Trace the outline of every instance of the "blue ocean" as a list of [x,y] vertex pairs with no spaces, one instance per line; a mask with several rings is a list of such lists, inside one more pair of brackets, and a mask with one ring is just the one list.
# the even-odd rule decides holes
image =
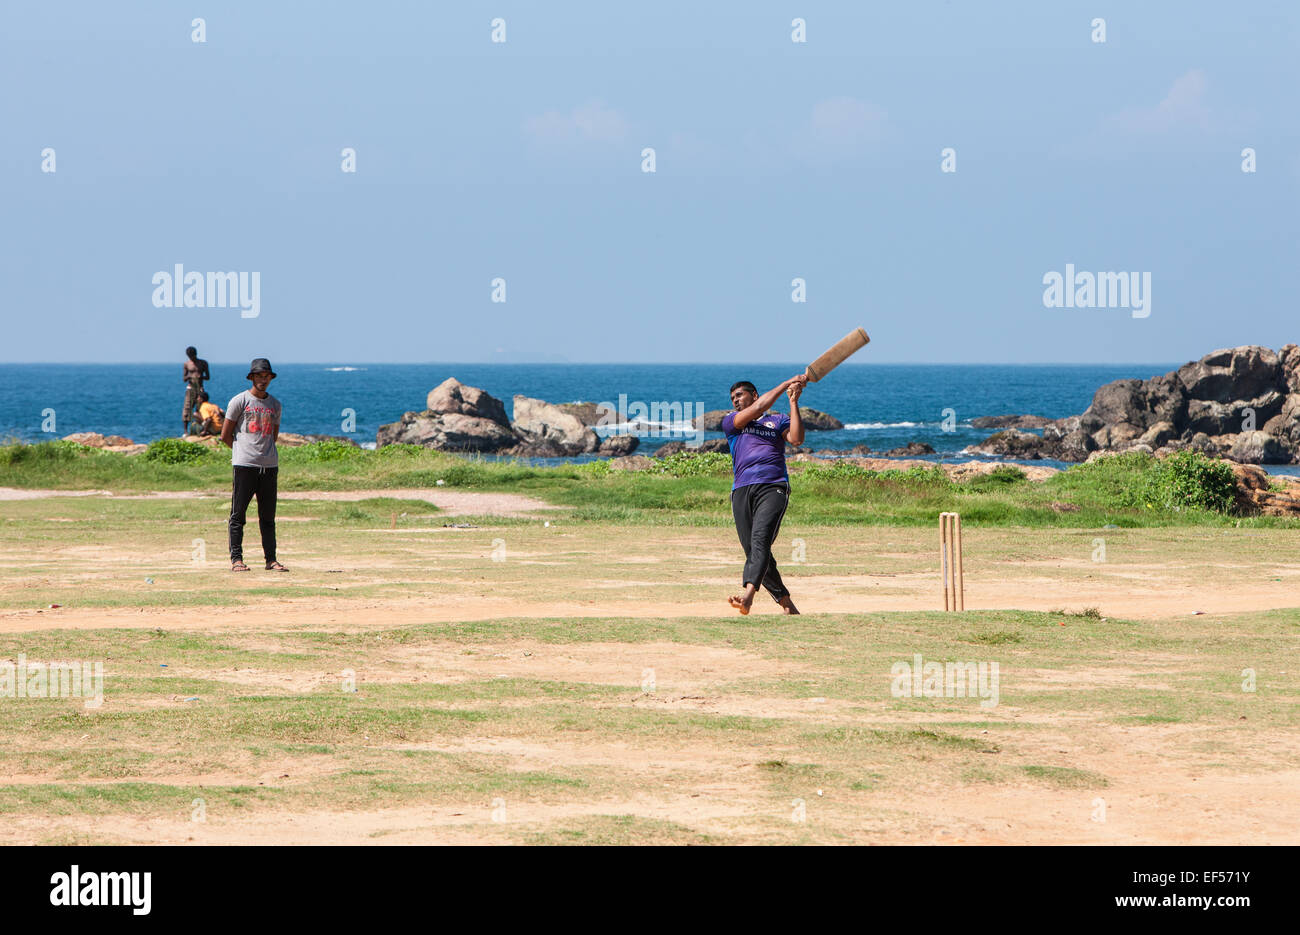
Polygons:
[[[342,362],[278,364],[271,391],[284,405],[284,431],[345,435],[371,448],[379,425],[397,420],[405,410],[423,410],[428,391],[450,376],[502,398],[509,413],[513,395],[521,394],[554,402],[618,402],[621,394],[629,401],[690,403],[707,409],[729,409],[728,388],[738,379],[752,380],[762,392],[802,369],[802,365],[654,364],[376,364]],[[862,443],[879,453],[917,440],[935,448],[934,460],[968,459],[960,452],[993,432],[969,425],[972,418],[1013,413],[1059,418],[1084,411],[1098,386],[1119,378],[1148,378],[1176,368],[1182,362],[1139,365],[952,365],[846,364],[805,391],[801,404],[829,413],[846,424],[843,430],[808,432],[806,447],[846,449]],[[123,435],[142,442],[180,434],[184,389],[179,364],[0,364],[0,437],[33,442],[83,431]],[[210,397],[221,406],[246,387],[247,363],[211,363]],[[640,453],[651,453],[673,435],[642,438]],[[42,431],[52,412],[53,432]],[[775,408],[787,411],[784,398]]]

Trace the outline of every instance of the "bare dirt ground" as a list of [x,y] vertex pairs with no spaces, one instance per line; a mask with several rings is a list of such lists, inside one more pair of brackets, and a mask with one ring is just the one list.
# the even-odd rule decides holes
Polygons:
[[[221,750],[216,763],[184,770],[174,759],[71,778],[65,768],[10,763],[0,793],[75,784],[154,783],[195,790],[244,785],[293,792],[412,755],[450,757],[470,774],[583,776],[591,791],[560,796],[481,793],[377,808],[331,799],[210,811],[198,822],[188,810],[5,814],[0,843],[487,844],[555,841],[572,832],[596,841],[1036,844],[1300,843],[1300,734],[1285,660],[1253,657],[1252,643],[1279,639],[1249,616],[1300,604],[1300,569],[1286,531],[1118,530],[1107,534],[1108,561],[1095,561],[1093,531],[966,529],[966,606],[970,611],[1098,609],[1140,640],[1157,640],[1191,627],[1204,636],[1173,651],[1117,646],[1111,655],[1068,664],[1016,642],[1041,638],[1035,630],[1013,635],[1001,705],[912,711],[842,688],[865,680],[851,656],[829,664],[800,658],[799,651],[831,638],[815,628],[819,614],[876,615],[856,651],[867,655],[875,638],[922,642],[967,634],[985,618],[978,613],[890,626],[891,613],[939,609],[934,531],[885,528],[805,532],[809,561],[784,568],[811,626],[782,653],[746,648],[729,627],[751,625],[779,635],[786,623],[765,595],[744,622],[724,603],[735,582],[738,548],[726,529],[541,528],[547,505],[518,495],[392,490],[286,495],[291,500],[426,499],[451,515],[535,517],[528,528],[333,528],[349,558],[298,536],[292,574],[232,577],[219,560],[196,570],[187,562],[191,531],[183,531],[174,570],[158,565],[158,543],[74,533],[54,498],[104,496],[105,492],[0,491],[0,501],[51,498],[50,539],[38,554],[6,554],[0,594],[0,633],[15,640],[66,631],[115,630],[182,631],[261,658],[218,667],[171,660],[166,677],[217,682],[240,697],[336,698],[341,667],[354,666],[361,692],[416,686],[481,693],[446,701],[448,710],[507,710],[520,721],[486,721],[466,733],[413,739],[376,734],[313,756],[270,742]],[[366,635],[421,624],[514,619],[661,621],[681,617],[712,627],[710,640],[475,638],[365,647],[320,663],[288,661],[305,633]],[[546,707],[536,696],[482,695],[496,683],[577,687],[573,709],[601,717],[665,718],[664,732],[531,720]],[[217,580],[238,599],[237,605],[132,606],[148,574],[187,583]],[[967,746],[838,750],[825,732],[909,732],[919,727],[957,735]],[[1235,681],[1246,664],[1283,686],[1274,708],[1238,715]],[[104,714],[133,717],[184,710],[189,698],[150,690],[105,701]],[[60,608],[24,606],[29,568],[72,597]],[[133,746],[129,721],[119,720],[107,750]],[[1219,695],[1202,687],[1218,665],[1230,685]],[[1241,632],[1240,648],[1211,645],[1220,633]],[[984,659],[1003,648],[967,643],[962,651]],[[48,753],[36,740],[15,734],[15,748]],[[321,593],[267,593],[269,587],[318,587]],[[870,667],[870,678],[887,683],[888,661]],[[970,739],[1001,745],[997,754],[969,747]],[[1169,715],[1164,698],[1198,707]],[[489,558],[499,540],[508,558]],[[366,590],[396,581],[402,590]]]
[[[619,598],[616,592],[628,586],[626,578],[581,581],[581,587],[615,592],[583,600],[457,595],[452,603],[443,598],[382,600],[319,598],[268,599],[246,607],[208,607],[199,615],[162,607],[73,607],[0,610],[0,632],[19,632],[39,625],[78,629],[155,627],[186,629],[341,626],[359,628],[472,619],[498,619],[522,616],[572,618],[613,616],[643,618],[687,616],[736,616],[724,599],[736,589],[730,581],[720,576],[703,587],[699,597],[669,601]],[[966,610],[1020,609],[1045,611],[1096,607],[1108,616],[1151,620],[1179,616],[1214,615],[1267,610],[1299,603],[1300,566],[1265,570],[1258,579],[1234,574],[1198,582],[1174,579],[1156,569],[1113,568],[1096,571],[1085,586],[1021,566],[1002,570],[996,579],[974,580],[967,574]],[[818,576],[803,583],[792,577],[789,584],[803,613],[859,613],[942,610],[935,573],[923,572],[889,576],[887,587],[873,588],[874,581],[853,577]],[[762,594],[756,600],[749,619],[781,617],[781,609]],[[401,563],[370,565],[369,572],[400,574]],[[294,571],[305,572],[308,566],[295,562]],[[266,577],[256,565],[251,575]]]

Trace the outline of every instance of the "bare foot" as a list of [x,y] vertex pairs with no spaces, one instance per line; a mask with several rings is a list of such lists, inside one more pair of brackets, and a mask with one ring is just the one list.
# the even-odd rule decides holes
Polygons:
[[728,603],[733,607],[739,610],[742,615],[749,615],[752,603],[752,595],[733,595],[728,598]]
[[787,596],[778,601],[785,615],[797,615],[800,613],[793,603],[791,597]]

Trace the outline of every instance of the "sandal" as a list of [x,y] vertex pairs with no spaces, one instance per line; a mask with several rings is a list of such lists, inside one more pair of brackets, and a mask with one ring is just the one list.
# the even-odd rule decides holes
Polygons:
[[266,564],[266,570],[271,570],[283,572],[288,572],[287,568],[277,561],[273,561]]
[[250,570],[248,566],[241,560],[232,561],[231,572],[246,572]]

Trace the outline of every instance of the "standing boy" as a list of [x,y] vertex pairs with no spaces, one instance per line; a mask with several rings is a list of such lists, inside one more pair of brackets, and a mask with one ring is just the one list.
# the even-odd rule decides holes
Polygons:
[[207,361],[197,357],[196,347],[186,347],[186,360],[183,364],[183,379],[186,385],[183,415],[183,436],[188,435],[190,423],[194,409],[199,403],[199,396],[204,390],[204,382],[211,379]]
[[266,570],[289,571],[276,560],[275,515],[277,493],[278,453],[276,448],[280,427],[282,406],[279,401],[267,392],[267,387],[275,375],[267,358],[257,358],[252,361],[247,377],[254,385],[232,399],[226,409],[226,417],[222,428],[221,441],[232,448],[233,484],[231,513],[229,519],[229,546],[233,572],[245,572],[249,570],[242,557],[242,542],[247,508],[251,499],[256,495],[260,530]]
[[[737,532],[746,555],[742,579],[744,591],[729,598],[729,603],[743,614],[749,614],[758,585],[765,587],[787,615],[799,613],[779,574],[772,551],[789,499],[789,479],[785,461],[785,444],[800,445],[804,439],[804,429],[798,406],[799,397],[808,377],[800,373],[759,397],[753,384],[741,380],[731,386],[730,395],[735,411],[723,416],[722,425],[733,459],[734,482],[731,497]],[[789,394],[791,416],[768,412],[783,392]]]

